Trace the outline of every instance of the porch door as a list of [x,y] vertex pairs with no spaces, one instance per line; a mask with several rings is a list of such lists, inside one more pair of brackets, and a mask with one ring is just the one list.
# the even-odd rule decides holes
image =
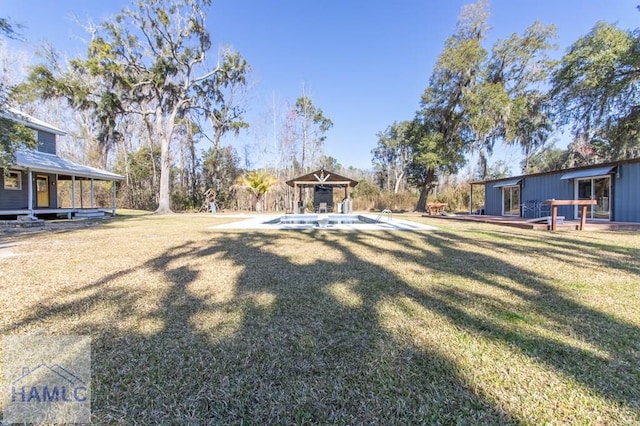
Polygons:
[[514,186],[503,187],[503,216],[520,216],[520,185]]
[[36,204],[38,208],[48,207],[50,206],[49,199],[49,177],[45,175],[36,175]]
[[[577,180],[577,190],[576,199],[586,199],[597,200],[597,204],[593,206],[588,206],[587,211],[587,219],[593,219],[610,220],[611,208],[611,176],[605,176],[601,177],[597,177]],[[577,209],[575,217],[579,217],[581,213],[581,209]]]

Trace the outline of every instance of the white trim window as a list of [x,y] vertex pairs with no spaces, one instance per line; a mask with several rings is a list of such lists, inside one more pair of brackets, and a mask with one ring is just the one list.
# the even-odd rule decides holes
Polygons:
[[22,173],[19,171],[9,171],[4,174],[4,190],[22,190]]

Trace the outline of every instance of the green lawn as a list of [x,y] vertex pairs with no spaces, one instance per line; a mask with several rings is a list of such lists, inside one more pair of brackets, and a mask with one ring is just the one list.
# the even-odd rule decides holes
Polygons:
[[209,226],[234,219],[201,215],[148,216],[115,218],[89,226],[41,232],[0,233],[0,330],[2,335],[34,333],[91,335],[92,339],[92,412],[95,423],[162,424],[289,424],[312,423],[353,424],[427,423],[454,424],[635,424],[640,423],[640,239],[637,233],[531,231],[485,224],[414,218],[439,227],[438,231],[413,232],[257,231],[216,231]]

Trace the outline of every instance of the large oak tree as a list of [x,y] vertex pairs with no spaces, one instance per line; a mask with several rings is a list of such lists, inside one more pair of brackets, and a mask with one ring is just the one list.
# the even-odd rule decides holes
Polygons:
[[[552,79],[552,93],[555,98],[559,124],[570,126],[574,141],[574,146],[584,148],[585,144],[605,155],[601,160],[615,160],[635,157],[640,155],[640,30],[630,31],[619,29],[614,25],[600,22],[591,31],[572,44],[562,59],[560,64]],[[600,149],[604,145],[606,149]]]
[[459,17],[455,33],[448,38],[435,66],[428,85],[423,95],[415,123],[418,128],[412,142],[413,158],[409,181],[421,191],[416,210],[424,212],[427,195],[436,184],[438,175],[443,172],[455,173],[466,160],[466,154],[478,153],[481,161],[481,177],[485,178],[488,172],[487,159],[497,141],[509,144],[519,143],[529,156],[538,146],[542,145],[551,129],[547,95],[539,87],[550,75],[553,64],[546,52],[553,47],[551,40],[555,33],[554,27],[534,23],[521,34],[514,34],[494,44],[490,54],[483,46],[488,30],[488,5],[485,0],[464,7]]
[[34,70],[31,80],[44,96],[65,96],[77,107],[94,111],[98,128],[106,143],[118,136],[116,129],[119,115],[135,114],[151,125],[147,126],[151,138],[158,141],[160,148],[160,180],[157,213],[170,212],[172,152],[176,127],[185,116],[203,116],[212,124],[213,141],[219,141],[221,134],[243,127],[241,110],[232,108],[228,96],[239,85],[244,85],[248,66],[245,60],[237,53],[227,49],[212,59],[208,57],[212,46],[206,23],[206,11],[210,5],[211,0],[149,0],[136,2],[133,8],[124,9],[122,13],[96,27],[93,32],[87,58],[72,61],[72,74],[56,75],[44,66]]

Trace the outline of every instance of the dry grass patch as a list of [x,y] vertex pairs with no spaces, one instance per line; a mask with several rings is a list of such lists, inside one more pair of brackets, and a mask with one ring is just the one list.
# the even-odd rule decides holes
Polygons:
[[0,234],[0,247],[10,247],[14,255],[0,257],[1,282],[0,325],[1,334],[83,334],[92,336],[92,411],[96,423],[245,423],[268,424],[314,423],[363,424],[413,423],[466,424],[631,424],[639,422],[640,336],[640,241],[635,233],[543,232],[504,228],[489,224],[439,223],[441,229],[432,232],[228,231],[210,230],[210,226],[234,219],[211,215],[127,216],[92,225],[36,232]]

